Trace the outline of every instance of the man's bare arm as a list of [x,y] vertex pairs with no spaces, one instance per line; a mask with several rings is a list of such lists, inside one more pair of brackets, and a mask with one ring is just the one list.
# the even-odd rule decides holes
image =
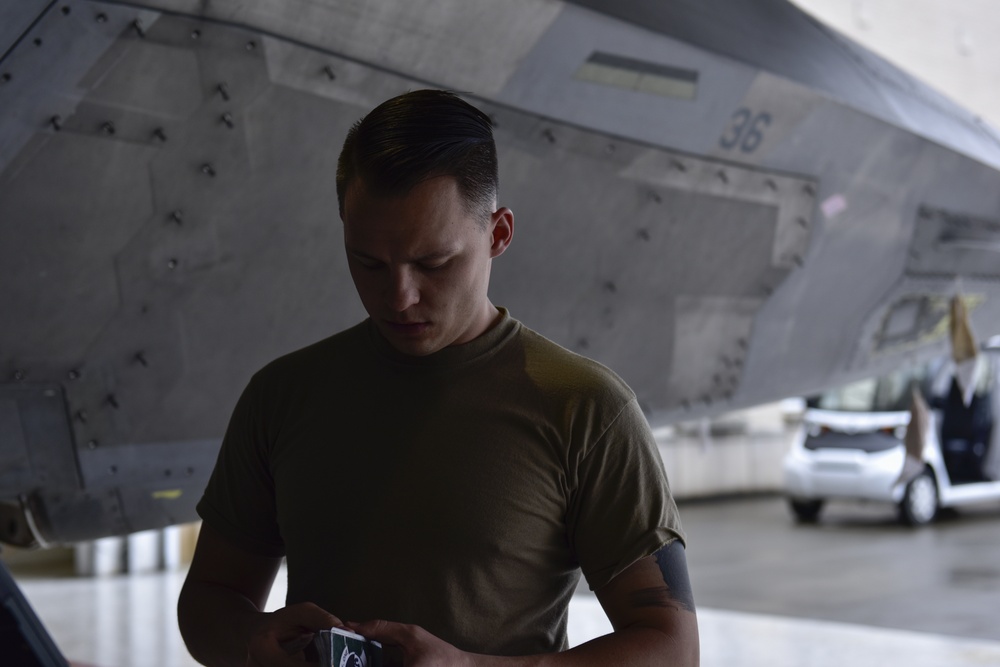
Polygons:
[[181,633],[191,655],[202,664],[218,667],[242,667],[249,664],[283,665],[302,665],[290,660],[281,646],[309,636],[313,630],[340,625],[339,620],[316,606],[306,603],[285,608],[270,614],[263,612],[270,589],[281,562],[280,558],[263,557],[248,553],[234,546],[205,523],[201,530],[193,561],[178,601],[178,617]]
[[614,632],[561,653],[508,658],[463,653],[418,627],[380,621],[347,624],[359,633],[397,647],[402,653],[405,667],[564,667],[618,664],[637,666],[697,667],[699,663],[699,643],[697,622],[683,545],[677,540],[660,549],[657,553],[634,563],[596,593],[612,624]]

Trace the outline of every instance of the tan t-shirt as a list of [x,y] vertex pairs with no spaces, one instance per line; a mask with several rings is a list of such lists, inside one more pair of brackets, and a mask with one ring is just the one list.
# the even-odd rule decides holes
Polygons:
[[385,619],[419,625],[464,650],[497,655],[517,655],[565,649],[567,608],[582,569],[592,589],[599,589],[630,564],[683,535],[652,434],[629,387],[606,367],[570,352],[524,327],[504,311],[500,322],[477,340],[424,357],[410,357],[393,350],[368,321],[273,362],[254,376],[236,406],[213,474],[198,510],[202,518],[238,546],[256,554],[287,557],[289,604],[310,600],[344,620]]

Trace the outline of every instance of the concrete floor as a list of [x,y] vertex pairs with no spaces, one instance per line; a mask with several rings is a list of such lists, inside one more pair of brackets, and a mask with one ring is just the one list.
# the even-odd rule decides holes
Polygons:
[[681,516],[689,539],[688,558],[696,600],[705,607],[842,622],[1000,641],[1000,503],[966,508],[920,530],[897,524],[893,507],[879,505],[833,504],[824,509],[819,525],[796,525],[780,496],[714,502],[682,503]]
[[[897,525],[891,507],[832,506],[819,526],[795,526],[779,497],[753,497],[722,501],[684,502],[680,508],[689,539],[688,556],[698,608],[703,667],[885,667],[967,667],[1000,664],[1000,505],[971,510],[924,529],[912,531]],[[13,574],[62,649],[71,659],[101,667],[193,667],[177,632],[174,609],[184,572],[85,578],[15,566]],[[611,629],[593,596],[581,593],[571,605],[570,640],[575,645]],[[269,608],[279,607],[285,592],[280,584],[272,594]]]

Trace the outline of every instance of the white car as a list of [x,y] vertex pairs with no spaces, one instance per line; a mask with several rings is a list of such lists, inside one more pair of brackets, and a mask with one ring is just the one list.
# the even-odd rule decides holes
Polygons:
[[[1000,499],[1000,362],[1000,337],[995,337],[982,350],[975,380],[975,393],[966,407],[944,361],[915,369],[905,369],[882,378],[866,380],[827,392],[808,401],[802,424],[784,463],[784,485],[790,508],[798,521],[816,522],[825,501],[833,499],[855,499],[896,504],[902,522],[917,526],[931,522],[941,508]],[[915,382],[930,406],[928,426],[922,445],[922,467],[915,475],[902,478],[906,453],[903,441],[909,423],[911,387]]]

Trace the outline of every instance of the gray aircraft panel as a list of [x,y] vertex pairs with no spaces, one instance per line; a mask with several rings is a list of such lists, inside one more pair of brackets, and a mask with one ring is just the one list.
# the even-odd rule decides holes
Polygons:
[[52,0],[17,0],[0,4],[0,58],[14,48],[18,40],[25,38],[31,25],[43,15],[48,5],[55,4]]
[[[108,49],[133,20],[150,22],[151,12],[105,5],[94,11],[88,3],[73,3],[79,10],[65,15],[54,1],[25,36],[18,48],[7,54],[0,63],[0,107],[3,111],[4,122],[0,124],[0,169],[4,169],[42,127],[59,130],[66,119],[73,116],[83,91],[81,78]],[[41,40],[41,45],[35,46],[35,39]]]
[[[708,153],[715,145],[719,134],[758,73],[755,69],[638,27],[623,23],[609,23],[604,16],[573,6],[567,6],[529,54],[496,99],[507,104],[592,129],[693,153]],[[697,76],[693,99],[664,96],[583,79],[580,70],[594,53],[627,57],[651,64],[688,70]]]
[[680,0],[673,2],[648,2],[644,0],[567,0],[608,16],[615,16],[635,25],[667,35],[822,91],[835,100],[923,135],[952,148],[968,152],[994,167],[1000,166],[1000,135],[974,116],[929,87],[870,53],[785,0]]
[[[7,212],[0,230],[0,283],[7,285],[5,304],[21,319],[17,329],[6,327],[0,337],[5,355],[31,367],[53,361],[53,354],[69,359],[78,359],[118,306],[118,285],[112,260],[116,252],[136,231],[142,220],[151,216],[153,204],[147,175],[134,170],[134,164],[148,158],[151,150],[142,146],[116,146],[99,138],[52,135],[14,174],[0,176],[0,209]],[[95,226],[110,218],[118,221],[114,226],[103,225],[97,234]],[[105,186],[112,180],[116,187],[112,197]],[[92,168],[95,160],[104,167],[101,171]]]
[[207,4],[199,0],[150,0],[139,4],[189,16],[201,16],[226,24],[254,29],[292,41],[377,65],[385,69],[408,72],[417,81],[431,81],[450,89],[490,95],[501,89],[522,58],[562,9],[563,3],[544,0],[410,0],[402,4],[391,0],[284,0],[280,4],[269,0],[216,0]]

